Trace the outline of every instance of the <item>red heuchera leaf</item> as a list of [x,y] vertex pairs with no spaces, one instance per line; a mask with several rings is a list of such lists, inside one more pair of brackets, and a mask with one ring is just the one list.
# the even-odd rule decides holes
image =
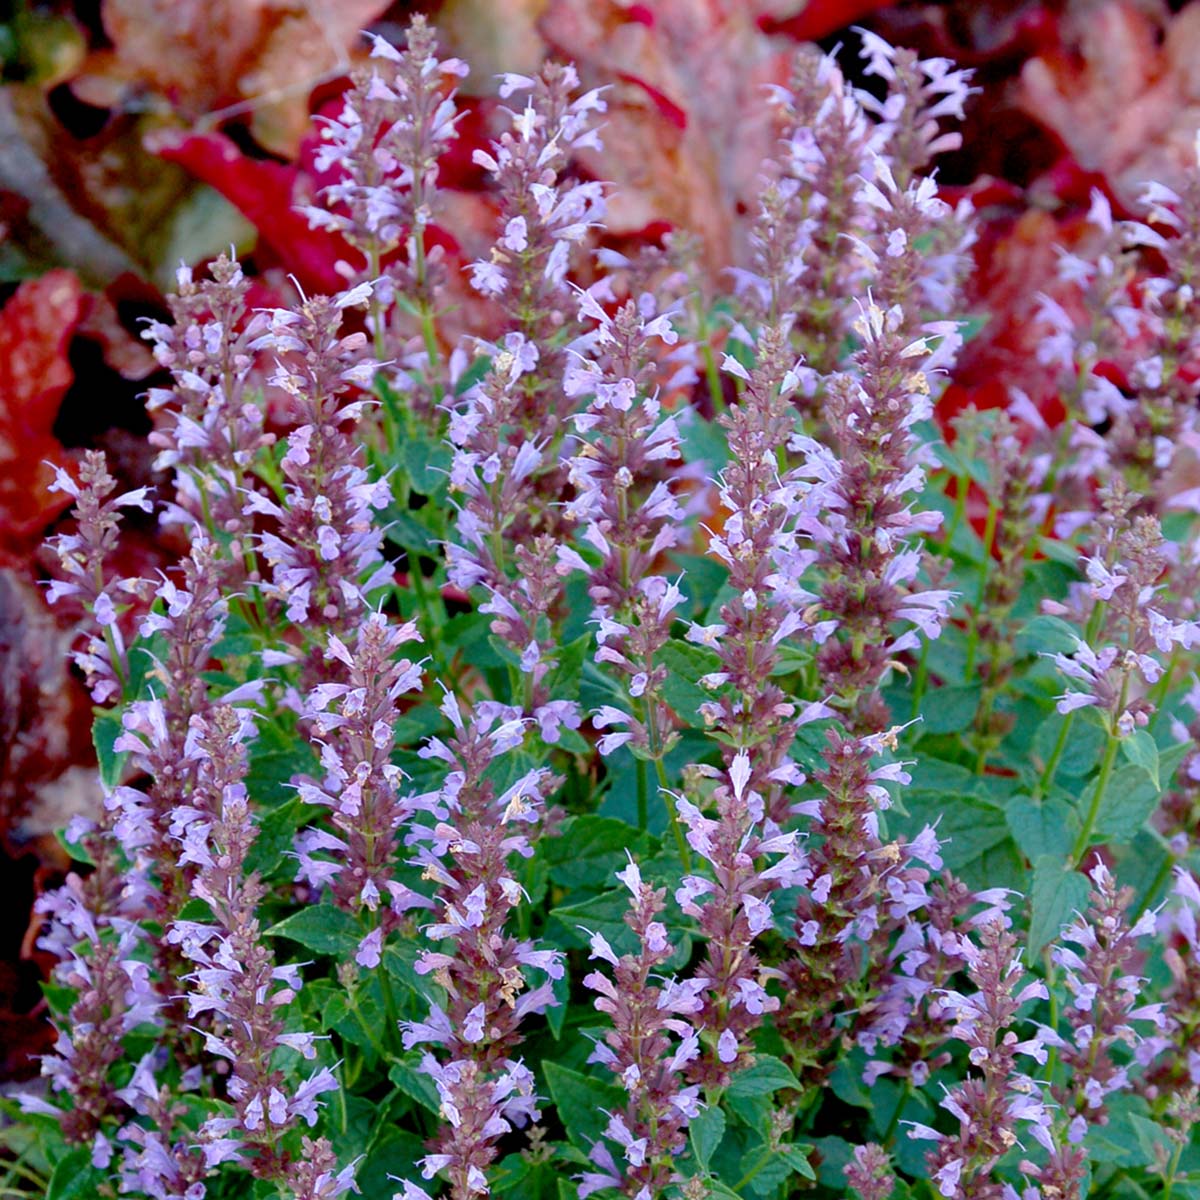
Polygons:
[[895,0],[807,0],[798,13],[783,18],[766,13],[758,18],[759,27],[766,33],[781,33],[801,41],[815,41],[849,25],[878,10],[890,7]]
[[67,355],[70,340],[83,315],[84,294],[74,273],[61,269],[21,284],[0,313],[0,561],[22,562],[35,547],[49,521],[69,504],[69,497],[48,491],[54,475],[47,462],[63,465],[66,461],[64,450],[51,431],[62,399],[75,377]]
[[293,210],[296,203],[311,202],[315,184],[298,167],[245,157],[229,137],[219,133],[159,135],[152,145],[163,158],[179,164],[224,195],[259,231],[261,242],[287,272],[295,276],[305,290],[329,294],[344,288],[345,280],[334,268],[339,259],[358,264],[361,258],[340,235],[310,228],[306,218]]
[[718,269],[731,261],[739,206],[753,212],[762,162],[774,150],[774,132],[762,85],[786,82],[791,52],[771,42],[755,24],[755,5],[730,5],[713,0],[662,0],[653,6],[653,23],[630,17],[629,9],[582,0],[550,0],[538,26],[553,52],[578,63],[585,85],[611,84],[603,131],[604,153],[584,156],[588,171],[614,184],[606,225],[610,236],[625,237],[660,220],[701,236],[709,259]]
[[1057,51],[1028,61],[1022,70],[1020,101],[1024,110],[1053,130],[1085,170],[1101,171],[1126,204],[1135,198],[1142,184],[1152,179],[1174,186],[1195,168],[1195,131],[1200,125],[1200,97],[1195,86],[1197,60],[1200,55],[1200,5],[1189,5],[1176,15],[1161,21],[1135,0],[1110,0],[1079,8],[1074,20],[1062,20],[1062,43]]

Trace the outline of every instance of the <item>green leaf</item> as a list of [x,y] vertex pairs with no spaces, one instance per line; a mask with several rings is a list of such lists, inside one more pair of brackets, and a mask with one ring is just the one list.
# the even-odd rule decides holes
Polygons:
[[106,791],[110,791],[120,784],[127,755],[123,752],[118,753],[114,749],[114,744],[123,731],[121,720],[116,712],[98,709],[92,729],[92,736],[97,755],[100,777]]
[[941,687],[931,690],[922,709],[921,733],[936,734],[948,734],[961,732],[972,725],[979,707],[982,690],[982,685],[976,684],[965,687]]
[[424,1150],[421,1139],[411,1132],[395,1128],[389,1128],[384,1130],[367,1155],[366,1160],[356,1170],[355,1179],[362,1195],[368,1197],[392,1196],[396,1190],[391,1181],[393,1176],[405,1174],[409,1164],[414,1164],[423,1156]]
[[699,416],[694,409],[688,408],[679,415],[680,443],[685,461],[689,463],[702,463],[709,476],[716,476],[729,459],[728,440],[723,430],[714,422],[708,421]]
[[417,1069],[414,1064],[422,1057],[415,1052],[408,1057],[413,1061],[394,1061],[388,1071],[388,1079],[406,1095],[434,1114],[439,1114],[441,1101],[434,1081],[429,1075]]
[[599,1138],[607,1122],[603,1109],[615,1110],[623,1106],[625,1095],[623,1090],[570,1069],[547,1059],[543,1065],[547,1084],[559,1117],[572,1142],[586,1150]]
[[[1160,790],[1141,766],[1127,766],[1114,772],[1110,778],[1100,804],[1094,831],[1100,838],[1111,838],[1121,841],[1131,840],[1142,828],[1157,806]],[[1093,780],[1085,791],[1080,806],[1080,811],[1087,812],[1099,780]]]
[[342,959],[352,959],[364,934],[362,927],[347,913],[328,903],[303,908],[265,931],[267,936],[288,938],[316,953]]
[[790,1069],[779,1059],[773,1056],[758,1054],[754,1064],[736,1073],[729,1086],[728,1095],[739,1097],[750,1097],[770,1094],[782,1088],[800,1089],[800,1083]]
[[308,811],[308,806],[294,797],[281,805],[268,811],[258,822],[257,835],[247,855],[246,865],[247,871],[255,871],[263,878],[269,878],[275,874],[294,843],[296,834]]
[[947,788],[946,792],[906,791],[902,797],[909,816],[896,818],[895,825],[898,831],[914,836],[927,824],[936,826],[938,836],[942,843],[942,856],[949,870],[958,871],[993,847],[1007,840],[1009,832],[1003,811],[973,795]]
[[[1082,778],[1094,771],[1101,757],[1107,734],[1100,725],[1087,719],[1086,713],[1079,713],[1073,723],[1054,776],[1075,779]],[[1038,726],[1033,738],[1033,752],[1042,764],[1048,763],[1066,718],[1055,711],[1046,717]]]
[[820,1154],[820,1165],[818,1169],[820,1183],[826,1187],[835,1189],[840,1192],[845,1189],[845,1168],[852,1161],[854,1146],[842,1137],[827,1136],[814,1139],[813,1146]]
[[1030,655],[1049,653],[1073,653],[1078,647],[1080,638],[1077,630],[1061,618],[1045,614],[1039,614],[1026,623],[1015,638],[1015,647],[1019,654]]
[[585,657],[593,642],[593,635],[588,633],[567,643],[558,650],[556,666],[548,673],[545,683],[549,694],[553,699],[579,700]]
[[1136,729],[1121,741],[1121,751],[1130,763],[1143,769],[1149,776],[1156,789],[1161,789],[1159,770],[1159,755],[1158,748],[1151,734],[1146,729]]
[[438,495],[446,490],[448,473],[452,456],[448,447],[420,439],[407,439],[403,446],[404,463],[415,491],[427,496]]
[[561,825],[561,837],[541,839],[538,851],[548,865],[551,883],[564,888],[603,890],[613,886],[614,874],[626,866],[628,852],[640,857],[651,852],[655,842],[650,836],[617,819],[590,814],[568,818]]
[[707,1173],[712,1156],[720,1144],[726,1129],[726,1118],[719,1106],[710,1103],[689,1125],[689,1139],[694,1157],[701,1170]]
[[50,1180],[45,1196],[46,1200],[89,1200],[99,1194],[99,1186],[105,1177],[92,1166],[90,1150],[84,1146],[69,1152],[59,1161]]
[[711,695],[696,682],[704,675],[718,670],[720,663],[715,653],[705,648],[687,643],[672,641],[663,646],[659,656],[668,672],[663,688],[664,697],[673,710],[687,723],[695,725],[699,707],[711,699]]
[[1075,912],[1086,909],[1090,888],[1086,877],[1078,873],[1065,858],[1051,854],[1043,854],[1034,861],[1031,894],[1031,913],[1028,937],[1029,961],[1035,961],[1043,946],[1056,938]]
[[791,1171],[809,1180],[815,1180],[816,1176],[813,1168],[808,1158],[808,1149],[795,1144],[784,1144],[779,1147],[779,1152],[789,1165]]
[[1053,855],[1065,860],[1070,853],[1079,829],[1078,817],[1070,806],[1058,798],[1048,797],[1039,803],[1027,796],[1021,795],[1012,798],[1006,806],[1005,817],[1013,838],[1021,852],[1031,862],[1043,855]]

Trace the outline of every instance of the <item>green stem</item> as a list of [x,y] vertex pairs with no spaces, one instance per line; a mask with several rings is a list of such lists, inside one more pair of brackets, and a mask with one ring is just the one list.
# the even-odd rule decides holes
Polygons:
[[648,774],[647,765],[645,759],[637,758],[636,763],[637,801],[637,826],[640,831],[646,832],[648,824]]
[[725,411],[725,407],[721,379],[711,345],[705,337],[702,341],[702,353],[704,361],[706,378],[713,409],[714,419]]
[[1171,872],[1177,861],[1173,855],[1168,854],[1161,865],[1151,883],[1140,901],[1131,910],[1131,921],[1135,921],[1146,909],[1152,905],[1159,890],[1170,876]]
[[[1099,814],[1102,801],[1110,779],[1121,739],[1114,733],[1110,733],[1102,761],[1093,796],[1083,826],[1072,850],[1072,861],[1077,868],[1086,853],[1092,832]],[[1120,709],[1124,708],[1124,688]]]
[[983,540],[983,553],[980,569],[980,576],[976,604],[972,614],[965,670],[965,682],[969,684],[972,676],[978,647],[980,616],[985,598],[999,509],[994,502],[989,502],[988,511]]
[[1059,734],[1050,757],[1034,791],[1032,798],[1037,801],[1045,794],[1051,784],[1066,745],[1075,715],[1073,711],[1066,715],[1060,728]]
[[669,795],[669,784],[662,758],[658,757],[654,760],[660,789],[660,794],[663,798],[670,826],[671,827],[684,871],[690,873],[692,869],[689,848],[674,805],[671,801]]

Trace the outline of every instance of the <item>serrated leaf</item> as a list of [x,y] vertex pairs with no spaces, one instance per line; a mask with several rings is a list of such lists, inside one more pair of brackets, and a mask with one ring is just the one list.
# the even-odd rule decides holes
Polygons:
[[720,1107],[715,1104],[709,1104],[689,1125],[688,1133],[693,1155],[699,1168],[707,1173],[711,1159],[720,1144],[726,1130],[726,1118]]
[[1070,863],[1061,856],[1046,854],[1034,860],[1031,893],[1031,913],[1028,937],[1029,962],[1035,961],[1043,946],[1056,938],[1075,912],[1086,909],[1090,888],[1086,877],[1078,873]]
[[320,904],[302,909],[265,931],[267,936],[288,938],[316,953],[346,959],[352,959],[365,932],[348,913],[329,904]]
[[548,1059],[543,1065],[546,1081],[558,1115],[570,1138],[575,1144],[586,1150],[599,1138],[608,1121],[603,1110],[615,1111],[623,1106],[625,1095],[621,1089],[570,1069]]
[[728,1089],[728,1095],[741,1097],[767,1095],[783,1088],[799,1089],[800,1085],[792,1071],[778,1058],[768,1055],[757,1055],[754,1064],[736,1073],[733,1077]]
[[815,1172],[808,1158],[808,1149],[794,1144],[784,1144],[779,1147],[779,1152],[788,1164],[792,1172],[796,1173],[809,1180],[816,1180]]
[[114,750],[114,743],[123,731],[121,720],[116,712],[98,709],[92,728],[93,743],[96,751],[100,777],[106,791],[110,791],[120,784],[127,755],[123,752],[119,753]]
[[588,814],[583,816],[569,818],[562,823],[560,837],[543,839],[539,845],[539,853],[549,867],[550,879],[555,885],[570,889],[603,889],[612,886],[615,873],[626,866],[628,852],[640,857],[650,852],[655,844],[650,836],[617,819]]
[[92,1166],[90,1150],[84,1146],[70,1151],[56,1165],[45,1195],[45,1200],[90,1200],[98,1194],[99,1185],[103,1182],[103,1175]]
[[1077,630],[1061,618],[1047,614],[1038,614],[1026,623],[1015,638],[1015,649],[1022,654],[1062,653],[1071,654],[1078,648],[1080,638]]
[[[432,1113],[438,1114],[441,1102],[436,1085],[431,1077],[418,1069],[408,1061],[392,1062],[388,1072],[388,1078],[398,1089]],[[415,1060],[420,1055],[412,1055]]]
[[[1102,798],[1093,833],[1102,838],[1107,837],[1122,841],[1129,841],[1140,831],[1157,806],[1160,790],[1142,767],[1130,765],[1112,773]],[[1083,812],[1088,811],[1098,780],[1093,780],[1084,793],[1080,807]]]
[[588,633],[558,648],[556,665],[548,674],[545,681],[548,694],[554,699],[578,700],[582,681],[584,660],[593,642],[593,635]]
[[[1072,726],[1055,773],[1055,778],[1062,777],[1076,779],[1084,777],[1094,771],[1100,759],[1108,733],[1098,724],[1082,719],[1085,714],[1078,714]],[[1048,763],[1066,717],[1053,711],[1038,726],[1033,739],[1034,754],[1044,763]]]
[[1140,767],[1147,773],[1156,789],[1161,788],[1159,769],[1159,755],[1158,748],[1151,734],[1146,729],[1136,729],[1121,740],[1121,751],[1131,764]]
[[922,709],[922,733],[935,734],[946,734],[957,733],[967,729],[973,724],[979,705],[983,686],[976,684],[964,687],[941,687],[931,690]]
[[1073,809],[1063,801],[1049,797],[1037,802],[1026,795],[1012,797],[1005,809],[1005,817],[1014,840],[1023,855],[1031,861],[1043,855],[1053,855],[1065,860],[1070,853],[1078,832],[1079,822]]
[[667,643],[660,652],[660,658],[668,672],[663,687],[664,697],[673,710],[687,723],[695,723],[700,706],[710,700],[712,696],[696,682],[703,676],[719,669],[719,660],[713,652],[702,647],[677,641]]
[[942,845],[941,854],[948,868],[957,871],[992,848],[1007,840],[1009,832],[1004,813],[999,809],[975,796],[948,789],[935,792],[908,790],[901,796],[909,815],[895,820],[896,830],[915,837],[925,825],[935,825]]

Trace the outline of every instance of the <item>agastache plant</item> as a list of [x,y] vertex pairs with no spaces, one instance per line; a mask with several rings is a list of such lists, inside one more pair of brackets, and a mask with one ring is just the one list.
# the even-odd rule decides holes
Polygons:
[[165,935],[194,965],[186,981],[189,1019],[206,1018],[200,1029],[207,1052],[230,1063],[225,1089],[233,1108],[233,1116],[211,1116],[198,1130],[198,1143],[207,1169],[225,1161],[241,1161],[255,1177],[278,1180],[300,1198],[341,1195],[353,1187],[352,1171],[339,1172],[331,1188],[336,1162],[328,1142],[319,1140],[306,1146],[306,1179],[297,1180],[298,1163],[283,1141],[299,1121],[310,1127],[316,1122],[321,1095],[339,1088],[333,1073],[324,1066],[297,1082],[288,1079],[275,1060],[278,1050],[287,1049],[310,1061],[316,1057],[314,1034],[288,1031],[282,1013],[302,984],[297,966],[279,966],[264,940],[256,910],[264,895],[263,885],[245,863],[256,834],[244,781],[246,762],[245,741],[250,738],[255,714],[225,701],[192,722],[189,754],[197,763],[197,781],[189,811],[177,813],[176,826],[183,851],[179,859],[196,867],[191,893],[211,911],[212,921],[177,919]]
[[361,966],[377,967],[384,940],[410,908],[428,903],[395,877],[396,850],[411,809],[403,793],[403,772],[391,761],[403,696],[418,689],[422,670],[408,658],[396,658],[399,648],[420,638],[412,621],[396,626],[378,611],[366,618],[349,644],[330,634],[326,654],[335,678],[312,689],[299,715],[310,724],[326,777],[319,783],[302,781],[297,788],[304,801],[328,807],[334,833],[315,825],[302,832],[297,840],[298,878],[318,890],[327,885],[336,904],[354,915],[366,915],[372,927],[360,944],[356,958]]
[[[336,180],[319,191],[320,204],[303,208],[311,226],[340,234],[362,256],[361,264],[347,265],[351,283],[374,283],[369,302],[369,327],[379,359],[390,353],[397,334],[401,337],[400,366],[391,381],[405,393],[404,419],[411,435],[417,416],[431,422],[444,390],[438,372],[441,349],[435,318],[445,270],[443,249],[430,237],[430,226],[437,212],[439,161],[457,135],[454,83],[468,75],[467,65],[457,58],[437,58],[436,33],[419,14],[410,21],[403,50],[374,34],[369,65],[360,67],[337,115],[322,122],[322,145],[316,156],[317,169],[336,174]],[[386,415],[392,440],[397,436],[396,398],[385,391]],[[409,329],[406,314],[416,315],[418,330]],[[417,334],[413,345],[406,335]]]
[[[598,747],[605,756],[627,744],[639,753],[639,824],[646,825],[645,761],[653,761],[660,786],[666,782],[662,759],[675,742],[674,718],[662,695],[667,670],[660,656],[684,598],[679,586],[659,572],[664,555],[679,542],[684,511],[678,492],[679,429],[674,415],[663,415],[658,386],[660,375],[671,368],[669,349],[679,341],[668,313],[657,313],[653,296],[627,301],[610,317],[591,292],[580,293],[580,315],[596,322],[596,326],[572,345],[563,386],[567,396],[589,399],[585,410],[575,415],[576,451],[567,462],[574,497],[565,504],[566,518],[581,527],[586,551],[600,558],[595,563],[567,544],[557,551],[561,567],[584,571],[597,627],[595,661],[615,673],[628,707],[603,706],[593,716],[593,724],[603,731]],[[669,377],[661,382],[668,392],[673,380]]]
[[941,1099],[941,1106],[959,1122],[957,1132],[948,1135],[914,1121],[908,1136],[937,1143],[927,1156],[931,1177],[939,1194],[952,1200],[961,1197],[999,1198],[1005,1194],[1004,1185],[990,1176],[996,1162],[1027,1134],[1049,1150],[1051,1114],[1035,1081],[1019,1069],[1018,1056],[1044,1063],[1047,1050],[1038,1038],[1022,1041],[1013,1028],[1020,1009],[1031,1000],[1048,998],[1044,984],[1037,980],[1019,985],[1023,971],[1016,953],[1016,937],[999,920],[985,926],[968,952],[968,975],[973,991],[946,990],[942,998],[943,1009],[952,1024],[951,1035],[968,1047],[968,1061],[975,1070]]
[[230,559],[231,581],[256,574],[250,535],[253,519],[245,494],[257,487],[252,470],[257,453],[274,443],[274,435],[264,431],[264,410],[253,400],[252,381],[258,358],[251,346],[267,327],[267,315],[249,309],[250,284],[237,261],[222,254],[210,267],[211,278],[197,282],[191,269],[182,266],[176,274],[176,292],[170,299],[172,324],[149,321],[141,336],[152,343],[156,361],[172,373],[172,388],[152,388],[147,397],[150,410],[163,415],[149,440],[160,448],[154,466],[171,471],[177,495],[162,517],[187,527],[202,525],[211,541],[238,539]]
[[[122,491],[98,454],[69,451],[55,483],[76,502],[47,558],[59,615],[87,614],[74,662],[97,707],[93,739],[106,802],[45,854],[47,884],[27,943],[45,956],[56,1041],[0,1134],[0,1194],[199,1200],[377,1195],[426,1200],[565,1195],[604,1200],[786,1200],[801,1193],[962,1200],[1184,1199],[1196,1183],[1200,761],[1200,538],[1194,524],[1196,179],[1148,187],[1130,222],[1100,195],[1078,212],[1081,243],[1040,305],[1042,363],[990,391],[1002,407],[947,423],[941,382],[988,313],[963,311],[972,221],[930,174],[970,96],[968,73],[865,33],[855,73],[815,49],[801,49],[758,212],[733,216],[734,262],[707,263],[692,232],[606,228],[602,119],[631,98],[673,113],[670,88],[554,63],[498,79],[498,100],[458,101],[465,70],[419,17],[398,49],[373,34],[342,100],[326,103],[307,218],[338,243],[340,293],[308,297],[251,257],[180,269],[167,319],[146,328],[163,374],[153,395],[165,558],[153,582],[119,579],[121,511],[152,508],[146,490]],[[678,16],[631,7],[612,38],[657,38]],[[455,137],[477,170],[452,200],[440,175]]]
[[[453,693],[447,692],[441,708],[454,729],[449,741],[431,737],[421,756],[446,763],[449,769],[441,789],[411,799],[414,810],[431,816],[432,825],[414,823],[407,838],[423,877],[438,884],[434,902],[436,920],[423,931],[436,946],[450,942],[450,950],[424,949],[415,968],[446,991],[445,1006],[431,1004],[427,1020],[404,1023],[404,1047],[429,1046],[420,1067],[437,1085],[444,1122],[421,1165],[426,1180],[444,1174],[454,1200],[489,1194],[488,1169],[497,1156],[497,1142],[512,1129],[524,1126],[537,1117],[533,1075],[513,1054],[521,1039],[521,1021],[555,1003],[552,983],[564,975],[560,952],[514,936],[507,923],[526,896],[513,864],[533,855],[531,840],[543,817],[544,797],[558,782],[548,770],[534,766],[501,792],[486,773],[494,760],[514,752],[524,740],[526,723],[514,709],[484,701],[465,714]],[[543,981],[534,985],[528,972],[537,972]]]
[[303,301],[298,312],[286,309],[271,310],[268,329],[251,344],[253,349],[274,352],[277,365],[270,382],[292,397],[299,423],[288,435],[280,466],[283,478],[277,501],[257,492],[248,496],[248,507],[277,524],[258,536],[258,546],[273,575],[261,590],[299,629],[311,628],[309,645],[319,644],[321,630],[346,633],[368,609],[367,593],[391,579],[391,570],[381,557],[383,535],[372,515],[386,505],[390,494],[385,481],[371,479],[364,468],[362,447],[356,444],[347,427],[360,420],[368,399],[347,397],[349,390],[369,385],[378,365],[362,355],[368,341],[364,332],[342,332],[347,313],[365,305],[373,289],[364,283],[334,298],[318,296]]
[[610,1026],[596,1043],[591,1058],[604,1065],[616,1076],[628,1097],[623,1111],[610,1112],[603,1138],[595,1142],[589,1155],[597,1170],[582,1173],[578,1195],[582,1198],[607,1187],[640,1200],[661,1195],[664,1188],[678,1179],[674,1161],[684,1145],[686,1125],[700,1112],[699,1086],[682,1084],[685,1069],[700,1053],[699,1039],[690,1019],[701,1009],[704,980],[661,979],[657,970],[675,954],[666,927],[658,918],[664,906],[665,892],[646,883],[637,864],[631,861],[618,877],[631,894],[624,921],[638,941],[638,952],[619,955],[601,933],[590,934],[591,958],[608,964],[609,971],[596,968],[583,981],[595,993],[594,1008],[607,1016]]
[[86,635],[84,645],[71,653],[73,659],[84,675],[93,700],[99,705],[120,697],[129,671],[128,653],[121,627],[121,616],[129,608],[119,592],[137,592],[137,580],[111,581],[106,564],[117,547],[122,509],[134,508],[149,512],[153,506],[147,488],[117,494],[117,481],[109,474],[104,455],[92,450],[85,455],[77,481],[59,467],[55,472],[54,490],[61,491],[73,498],[77,532],[57,534],[49,543],[57,558],[60,578],[51,581],[47,595],[51,604],[69,595],[88,612],[97,629]]
[[[919,647],[921,637],[937,638],[952,601],[952,592],[920,583],[921,552],[909,539],[940,528],[941,514],[913,507],[925,477],[911,428],[932,414],[930,379],[950,358],[959,340],[953,327],[938,326],[936,348],[926,336],[909,342],[902,332],[903,312],[867,303],[854,327],[862,345],[854,356],[854,370],[836,375],[829,383],[826,410],[832,448],[800,434],[790,444],[805,456],[800,472],[814,482],[809,514],[799,524],[817,556],[799,549],[791,568],[798,589],[797,600],[810,599],[805,624],[818,644],[817,665],[853,726],[872,733],[888,723],[877,689],[901,652]],[[812,592],[804,588],[803,575],[811,565],[818,583]]]
[[488,151],[476,150],[474,159],[493,177],[501,200],[501,232],[488,259],[472,264],[472,286],[510,310],[510,329],[497,344],[474,343],[491,360],[485,378],[466,391],[451,413],[449,434],[456,450],[450,476],[452,492],[461,493],[456,538],[447,545],[450,581],[465,590],[480,584],[491,596],[481,611],[493,613],[493,632],[510,647],[524,678],[520,697],[528,715],[535,716],[553,742],[561,724],[577,728],[574,710],[546,706],[550,698],[540,685],[555,661],[547,646],[561,618],[562,579],[556,558],[561,539],[557,506],[562,484],[558,455],[571,410],[559,392],[572,301],[566,279],[571,253],[603,213],[602,185],[566,178],[571,150],[597,144],[590,114],[604,111],[604,102],[596,90],[575,97],[579,79],[573,69],[549,64],[539,77],[505,76],[500,96],[525,98],[524,110],[511,112],[512,126]]

